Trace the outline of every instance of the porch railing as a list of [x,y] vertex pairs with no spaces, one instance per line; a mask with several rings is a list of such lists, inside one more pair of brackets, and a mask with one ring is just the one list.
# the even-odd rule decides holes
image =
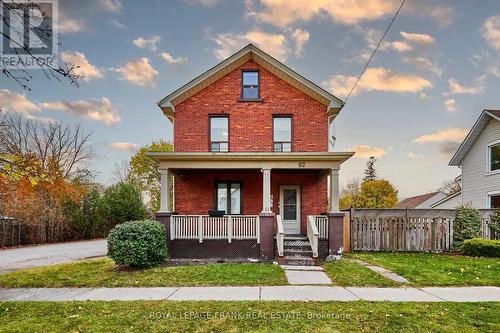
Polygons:
[[207,215],[171,215],[170,236],[171,240],[181,239],[184,240],[197,239],[201,243],[205,240],[216,240],[227,239],[230,244],[233,239],[240,240],[256,239],[260,244],[260,224],[258,215],[228,215],[221,217],[211,217]]
[[318,247],[319,233],[314,216],[308,216],[307,227],[307,235],[312,249],[314,259],[318,257]]
[[311,217],[313,218],[317,229],[318,229],[319,235],[319,239],[328,239],[328,217],[323,215],[311,215],[307,218]]
[[284,229],[282,219],[280,215],[276,215],[277,226],[276,233],[276,240],[277,244],[278,256],[282,257],[284,254]]

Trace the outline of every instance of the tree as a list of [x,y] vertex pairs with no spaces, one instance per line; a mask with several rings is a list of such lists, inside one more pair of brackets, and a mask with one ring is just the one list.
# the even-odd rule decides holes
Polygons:
[[[16,50],[16,56],[20,55],[28,57],[30,63],[36,63],[47,79],[53,78],[58,80],[65,79],[69,81],[72,85],[78,86],[78,81],[81,76],[77,73],[78,65],[67,63],[60,67],[57,62],[53,64],[42,56],[38,54],[35,48],[38,47],[38,43],[33,47],[23,39],[27,29],[32,35],[36,35],[42,44],[50,48],[54,47],[58,42],[53,39],[54,35],[52,27],[46,24],[42,24],[35,26],[33,22],[46,22],[52,20],[52,14],[44,4],[37,3],[36,1],[16,2],[10,2],[0,1],[0,16],[4,29],[0,29],[4,45],[12,45]],[[16,61],[14,67],[10,67],[11,61],[7,67],[4,62],[0,62],[0,70],[6,77],[13,80],[24,89],[31,90],[28,85],[32,78],[23,61]],[[26,15],[29,11],[30,15]]]
[[147,146],[141,148],[130,160],[130,169],[128,172],[128,182],[137,186],[143,195],[150,199],[147,207],[153,212],[155,212],[159,209],[160,197],[160,176],[161,178],[158,162],[145,154],[150,151],[157,152],[164,152],[173,151],[173,147],[172,144],[164,140],[160,140],[154,142]]
[[359,202],[360,196],[361,181],[358,179],[354,179],[343,187],[341,191],[341,195],[339,203],[340,209],[343,210],[353,208],[361,208],[361,203]]
[[373,180],[362,182],[356,179],[347,184],[343,189],[340,200],[340,209],[359,208],[394,208],[398,202],[397,190],[388,180]]
[[374,165],[377,160],[374,156],[370,157],[366,165],[366,169],[364,172],[365,175],[363,179],[364,182],[372,180],[374,180],[377,178],[376,173],[376,169],[375,171]]
[[464,240],[469,239],[476,238],[480,236],[481,223],[481,219],[480,212],[471,205],[465,204],[460,207],[456,210],[454,223],[453,224],[453,235],[452,248],[456,250],[460,248]]
[[440,188],[437,190],[443,192],[447,195],[451,195],[453,194],[461,191],[461,185],[457,178],[455,178],[450,180],[444,181]]
[[142,201],[141,194],[138,188],[131,184],[123,183],[118,183],[107,188],[104,192],[102,199],[105,211],[105,217],[107,221],[107,227],[110,229],[116,225],[124,222],[143,219],[147,217],[147,211]]

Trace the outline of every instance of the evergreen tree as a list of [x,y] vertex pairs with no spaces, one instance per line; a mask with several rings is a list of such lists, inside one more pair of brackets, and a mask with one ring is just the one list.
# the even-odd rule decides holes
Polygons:
[[377,177],[375,167],[374,169],[374,164],[377,160],[376,158],[372,156],[368,161],[366,165],[367,166],[365,171],[364,173],[365,175],[363,179],[363,182],[374,180],[376,180]]

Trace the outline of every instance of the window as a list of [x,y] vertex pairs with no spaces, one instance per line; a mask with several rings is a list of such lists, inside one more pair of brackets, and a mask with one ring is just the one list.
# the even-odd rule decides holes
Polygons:
[[242,200],[241,182],[218,182],[216,185],[216,210],[223,210],[226,214],[230,214],[237,215],[241,214]]
[[242,90],[241,97],[242,99],[251,100],[260,99],[259,78],[259,71],[242,71]]
[[489,208],[494,209],[500,208],[500,193],[496,194],[489,195]]
[[224,116],[211,116],[210,119],[210,151],[215,152],[228,152],[228,136],[229,138],[228,131],[229,131],[228,126],[228,117]]
[[498,143],[493,144],[488,147],[488,154],[489,172],[500,170],[500,142],[496,142]]
[[273,119],[273,138],[274,146],[273,150],[276,152],[292,152],[292,143],[291,145],[292,137],[292,118],[288,116],[284,117],[285,116],[275,116]]

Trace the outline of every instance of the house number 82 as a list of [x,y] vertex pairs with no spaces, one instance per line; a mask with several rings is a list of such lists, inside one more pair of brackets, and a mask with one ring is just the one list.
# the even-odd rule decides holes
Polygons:
[[301,168],[307,167],[306,166],[306,162],[302,161],[299,161],[298,163],[298,167]]

